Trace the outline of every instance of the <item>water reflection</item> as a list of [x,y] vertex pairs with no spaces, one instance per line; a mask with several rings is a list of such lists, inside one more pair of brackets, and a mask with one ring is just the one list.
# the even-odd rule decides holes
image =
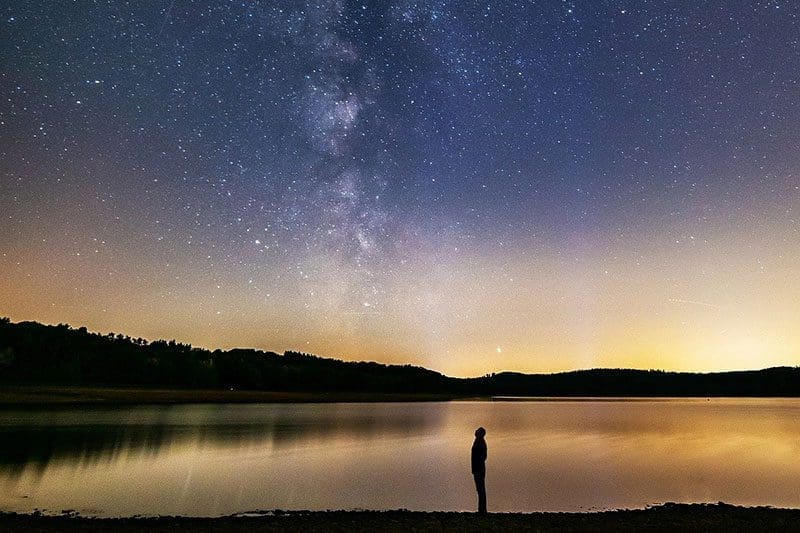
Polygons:
[[404,508],[426,510],[468,510],[474,507],[474,488],[469,461],[473,430],[480,424],[488,429],[487,491],[490,511],[578,510],[642,506],[667,501],[723,501],[747,505],[800,506],[800,438],[800,401],[790,399],[647,400],[643,401],[471,402],[393,404],[201,405],[107,409],[0,410],[0,510],[71,509],[98,515],[166,514],[219,515],[255,509]]
[[275,448],[291,446],[298,441],[333,440],[355,436],[368,439],[375,436],[412,435],[431,431],[437,424],[442,411],[425,412],[403,409],[402,404],[380,404],[379,409],[363,409],[363,404],[331,404],[211,405],[198,405],[131,407],[100,409],[20,410],[0,411],[0,472],[10,475],[18,474],[27,468],[43,473],[50,461],[88,464],[115,461],[121,454],[142,453],[155,456],[164,448],[190,442],[213,447],[239,447],[266,443]]

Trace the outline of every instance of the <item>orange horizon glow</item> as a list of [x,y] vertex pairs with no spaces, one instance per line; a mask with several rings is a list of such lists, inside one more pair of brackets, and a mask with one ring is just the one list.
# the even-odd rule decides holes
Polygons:
[[[61,322],[99,332],[115,332],[148,339],[173,339],[207,349],[246,347],[278,352],[294,350],[347,360],[371,360],[389,364],[417,364],[459,378],[503,371],[546,373],[592,368],[630,368],[702,372],[800,365],[800,277],[796,276],[800,249],[787,244],[798,236],[796,228],[763,228],[757,233],[726,230],[669,244],[670,237],[604,237],[568,253],[557,248],[520,243],[514,247],[447,252],[431,249],[405,261],[375,300],[356,307],[349,299],[345,267],[314,256],[316,276],[300,286],[282,287],[268,296],[253,297],[248,279],[192,270],[192,257],[182,257],[173,265],[178,274],[170,287],[146,277],[158,265],[130,263],[89,251],[82,255],[50,254],[46,247],[30,245],[17,255],[4,254],[0,276],[0,316],[53,324]],[[269,284],[269,274],[257,282]]]

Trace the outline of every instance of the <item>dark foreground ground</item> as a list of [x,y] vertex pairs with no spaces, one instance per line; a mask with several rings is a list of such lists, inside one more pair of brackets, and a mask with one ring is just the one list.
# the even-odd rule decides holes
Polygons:
[[528,531],[717,531],[721,532],[740,531],[800,531],[800,509],[747,508],[720,504],[667,504],[643,510],[626,510],[590,513],[549,513],[476,515],[472,513],[387,511],[276,512],[254,517],[182,518],[167,517],[157,518],[96,519],[65,516],[54,517],[10,514],[0,514],[0,531],[68,531],[103,532],[166,531],[206,531],[213,532],[246,531],[266,532],[283,531],[321,532],[382,531],[452,531],[457,532]]

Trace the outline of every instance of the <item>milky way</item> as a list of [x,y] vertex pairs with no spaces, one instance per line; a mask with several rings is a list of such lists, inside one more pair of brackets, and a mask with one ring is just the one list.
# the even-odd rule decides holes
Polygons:
[[209,347],[253,346],[272,350],[298,349],[336,357],[420,364],[458,375],[505,370],[545,371],[600,366],[711,370],[800,363],[800,105],[800,22],[793,2],[449,2],[175,2],[9,2],[0,8],[0,180],[0,315],[153,338],[166,337]]

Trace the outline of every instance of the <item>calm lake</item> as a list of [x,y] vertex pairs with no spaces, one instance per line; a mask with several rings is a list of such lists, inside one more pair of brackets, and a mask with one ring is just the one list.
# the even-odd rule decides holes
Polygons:
[[665,399],[656,400],[582,400],[413,403],[198,405],[50,409],[0,410],[0,511],[69,510],[98,516],[175,514],[211,516],[261,509],[353,509],[472,510],[476,503],[469,458],[474,429],[481,424],[488,430],[487,492],[490,511],[574,511],[643,506],[666,501],[727,503],[800,507],[800,399]]

